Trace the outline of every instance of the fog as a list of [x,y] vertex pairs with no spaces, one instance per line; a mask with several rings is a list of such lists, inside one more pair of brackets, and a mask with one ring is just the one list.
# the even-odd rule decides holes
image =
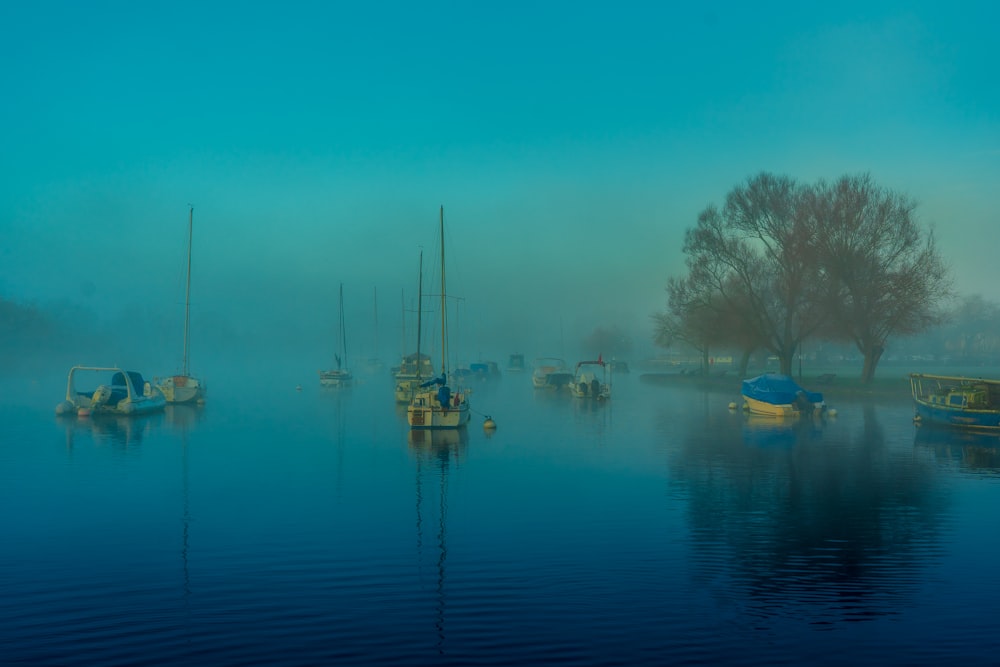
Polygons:
[[17,30],[0,48],[10,67],[0,69],[7,102],[0,113],[7,129],[0,157],[0,298],[50,312],[80,336],[61,334],[58,355],[73,363],[131,363],[149,375],[171,372],[181,361],[188,206],[194,207],[191,343],[192,371],[215,361],[288,363],[308,374],[332,363],[340,286],[343,282],[349,360],[378,355],[389,366],[415,347],[414,322],[403,323],[405,310],[415,310],[418,257],[424,251],[427,318],[435,319],[438,208],[444,205],[451,342],[457,361],[506,360],[508,355],[583,357],[612,351],[592,348],[598,332],[620,334],[622,354],[636,359],[653,354],[649,314],[664,307],[666,279],[684,273],[683,235],[707,205],[720,204],[731,187],[763,169],[807,181],[869,171],[878,183],[916,198],[918,219],[934,228],[959,292],[999,298],[991,244],[978,242],[995,230],[998,132],[989,34],[998,10],[984,3],[975,15],[952,15],[946,7],[884,3],[827,10],[681,9],[642,3],[608,14],[573,5],[454,15],[442,8],[331,8],[234,17],[180,3],[166,16],[72,7],[56,14],[31,6],[5,8],[0,15]]

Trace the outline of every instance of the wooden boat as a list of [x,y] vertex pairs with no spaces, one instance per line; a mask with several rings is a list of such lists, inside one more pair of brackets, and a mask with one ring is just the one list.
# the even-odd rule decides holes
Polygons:
[[342,387],[350,385],[354,376],[347,366],[347,353],[343,298],[343,285],[341,282],[339,295],[338,353],[334,354],[336,369],[319,370],[320,385],[327,387]]
[[194,403],[204,403],[206,390],[205,384],[199,379],[190,375],[189,368],[190,312],[191,265],[193,232],[193,207],[189,207],[189,217],[187,267],[185,298],[185,311],[183,337],[183,352],[181,373],[163,378],[154,378],[154,383],[164,396],[167,403],[175,404]]
[[608,380],[608,370],[607,365],[600,357],[595,361],[581,361],[577,363],[572,379],[567,384],[570,392],[574,397],[601,400],[609,399],[611,394],[611,386]]
[[[139,415],[163,410],[167,402],[161,390],[149,382],[144,381],[141,374],[135,371],[126,371],[117,367],[102,367],[74,366],[69,370],[65,400],[56,405],[55,410],[56,415],[75,415],[83,417],[102,414],[121,415]],[[80,374],[91,378],[110,377],[108,383],[98,383],[91,388],[82,390],[76,386]]]
[[821,412],[826,407],[821,393],[807,391],[798,385],[790,376],[770,373],[741,381],[741,392],[745,403],[744,407],[752,414],[776,417],[794,417]]
[[408,423],[411,429],[451,429],[465,427],[470,418],[470,407],[468,397],[468,392],[457,386],[454,392],[449,384],[448,369],[447,309],[446,292],[444,227],[442,206],[440,210],[441,290],[440,300],[441,316],[441,375],[421,383],[407,410]]
[[960,376],[945,376],[914,373],[909,376],[915,407],[915,421],[922,424],[974,429],[1000,430],[1000,380],[985,379]]
[[534,388],[541,389],[555,390],[562,387],[566,387],[573,378],[573,374],[564,360],[560,358],[544,357],[535,359],[533,363],[532,381]]

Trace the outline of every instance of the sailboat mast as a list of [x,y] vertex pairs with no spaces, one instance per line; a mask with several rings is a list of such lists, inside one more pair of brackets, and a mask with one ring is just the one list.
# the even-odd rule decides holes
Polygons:
[[186,284],[184,332],[182,372],[184,376],[188,376],[189,372],[189,326],[191,271],[192,237],[193,237],[193,206],[189,206],[189,235]]
[[442,374],[446,379],[447,367],[447,344],[446,329],[447,331],[445,280],[445,249],[444,238],[443,215],[443,205],[440,206],[440,234],[441,256],[441,319],[442,341]]
[[421,379],[421,361],[420,350],[421,338],[422,300],[422,262],[423,252],[421,249],[419,260],[418,279],[417,330],[416,359],[416,372],[418,383]]
[[[340,283],[339,294],[340,314],[339,312],[340,326],[340,330],[341,352],[343,356],[343,363],[345,368],[348,368],[346,350],[346,331],[344,319],[343,290],[343,283]],[[340,367],[338,363],[338,368]]]

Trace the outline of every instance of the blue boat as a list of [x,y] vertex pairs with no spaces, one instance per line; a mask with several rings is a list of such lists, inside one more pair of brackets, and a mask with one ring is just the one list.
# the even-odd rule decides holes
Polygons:
[[1000,430],[1000,380],[996,380],[958,376],[947,376],[913,373],[909,376],[916,412],[914,420],[919,424],[975,429]]
[[741,392],[745,402],[745,408],[752,414],[765,415],[775,417],[795,417],[822,411],[826,407],[821,393],[807,391],[797,384],[790,376],[777,374],[765,374],[742,381]]

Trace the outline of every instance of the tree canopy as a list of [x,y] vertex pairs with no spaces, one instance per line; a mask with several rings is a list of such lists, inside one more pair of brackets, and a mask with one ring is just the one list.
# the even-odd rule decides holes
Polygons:
[[654,315],[657,344],[678,339],[692,342],[702,352],[710,345],[727,345],[744,350],[745,358],[753,348],[763,348],[778,357],[782,373],[790,374],[794,357],[803,340],[814,335],[853,343],[865,357],[862,379],[870,381],[889,337],[918,332],[939,321],[938,307],[950,294],[947,268],[939,256],[932,232],[924,230],[914,218],[915,202],[878,186],[869,175],[845,176],[831,184],[802,185],[787,177],[762,172],[731,190],[721,209],[711,204],[699,215],[696,226],[686,231],[684,245],[688,276],[668,281],[668,310]]

